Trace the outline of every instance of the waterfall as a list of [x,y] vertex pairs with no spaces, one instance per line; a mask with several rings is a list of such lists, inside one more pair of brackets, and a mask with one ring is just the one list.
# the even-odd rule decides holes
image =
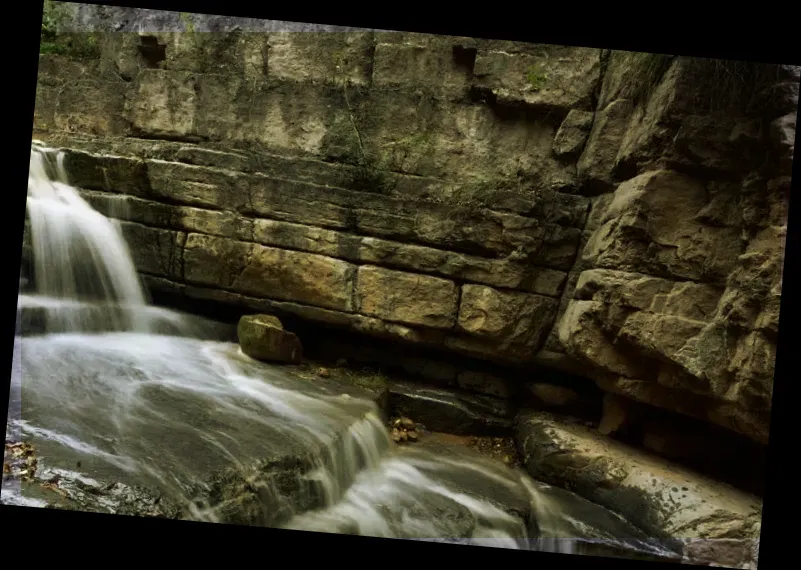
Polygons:
[[[150,331],[150,322],[145,310],[147,301],[130,253],[117,225],[91,207],[69,183],[63,164],[64,153],[34,144],[31,149],[27,202],[27,215],[30,222],[35,288],[37,295],[47,301],[40,304],[48,309],[48,318],[61,323],[64,329],[76,331],[99,328],[145,332]],[[90,301],[92,311],[75,310]]]

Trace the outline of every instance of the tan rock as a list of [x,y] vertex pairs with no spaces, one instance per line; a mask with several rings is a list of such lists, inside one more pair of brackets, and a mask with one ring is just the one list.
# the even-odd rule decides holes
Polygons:
[[529,54],[490,50],[481,50],[475,60],[474,73],[481,85],[490,88],[498,97],[507,101],[567,109],[589,107],[592,92],[596,87],[600,73],[600,50],[578,47],[544,46],[536,52]]
[[618,339],[625,341],[638,348],[647,355],[668,360],[672,360],[675,354],[682,349],[689,340],[699,334],[705,326],[704,322],[671,315],[638,312],[630,315],[620,329]]
[[641,359],[637,359],[634,355],[624,353],[612,342],[610,333],[604,330],[604,326],[613,326],[615,319],[610,319],[611,315],[606,304],[596,301],[572,300],[557,326],[559,339],[567,352],[606,371],[632,378],[641,378],[647,376],[647,371],[643,368]]
[[502,346],[515,346],[530,351],[531,357],[539,349],[553,322],[558,305],[555,299],[531,294],[506,292],[479,285],[463,285],[458,320],[458,329],[466,334],[483,339],[491,340]]
[[685,548],[685,556],[691,564],[701,565],[701,564],[754,570],[758,567],[759,539],[757,538],[744,540],[722,538],[713,540],[707,539],[691,539],[687,541]]
[[364,32],[328,32],[311,36],[289,32],[277,32],[268,34],[269,56],[266,63],[269,76],[292,81],[347,81],[355,85],[366,85],[369,81],[369,51],[371,40],[371,34]]
[[731,402],[714,398],[683,389],[673,385],[622,377],[614,377],[607,375],[595,374],[595,381],[604,391],[611,392],[640,402],[712,423],[746,436],[759,443],[766,444],[768,440],[770,417],[770,412],[762,408],[749,409],[739,402]]
[[241,294],[284,301],[293,301],[315,306],[347,312],[352,310],[351,302],[353,266],[345,262],[322,256],[272,248],[192,233],[187,240],[184,256],[184,270],[187,283],[225,288]]
[[122,234],[128,244],[130,253],[137,269],[141,272],[173,279],[180,279],[183,269],[181,255],[180,253],[188,236],[183,232],[177,232],[172,230],[153,228],[140,224],[128,222],[120,222]]
[[606,269],[591,269],[582,272],[579,277],[572,297],[579,300],[592,300],[642,310],[648,309],[657,295],[668,292],[672,289],[673,283],[667,280],[642,274]]
[[457,91],[466,87],[468,80],[468,69],[454,58],[452,46],[446,44],[425,46],[413,43],[378,43],[375,48],[372,79],[375,85],[384,87],[407,86],[424,86],[435,89],[445,89],[451,91]]
[[147,173],[150,187],[149,198],[161,199],[168,203],[176,203],[203,208],[221,209],[226,208],[241,210],[248,201],[245,185],[245,176],[239,173],[219,169],[189,165],[168,161],[155,159],[146,161]]
[[580,153],[583,149],[591,128],[594,115],[592,112],[573,109],[568,112],[554,138],[553,149],[554,153],[558,156],[571,156]]
[[284,330],[281,321],[273,315],[248,315],[241,318],[238,325],[237,331],[240,347],[245,354],[255,359],[264,361],[298,363],[302,358],[302,346],[297,336]]
[[701,184],[688,177],[671,171],[656,171],[645,173],[625,182],[619,186],[599,228],[593,232],[581,256],[599,267],[672,277],[676,279],[723,281],[735,267],[740,251],[739,233],[735,228],[715,227],[703,227],[692,218],[705,206],[705,190]]
[[610,190],[614,184],[614,169],[618,150],[626,132],[633,107],[632,102],[626,99],[618,99],[596,112],[592,128],[582,154],[578,162],[578,175],[584,186],[587,193],[595,194]]
[[376,317],[398,323],[444,329],[450,329],[454,324],[456,319],[458,290],[452,281],[422,275],[384,269],[372,266],[361,266],[358,271],[356,293],[358,301],[358,311],[364,315]]

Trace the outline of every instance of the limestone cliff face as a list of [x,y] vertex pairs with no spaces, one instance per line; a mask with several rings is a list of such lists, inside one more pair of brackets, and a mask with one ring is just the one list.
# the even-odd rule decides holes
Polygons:
[[68,151],[65,164],[73,182],[96,209],[121,219],[138,265],[149,286],[195,298],[235,303],[254,311],[288,313],[374,335],[507,362],[543,364],[568,369],[596,381],[605,390],[728,427],[763,443],[767,440],[781,286],[782,258],[798,95],[798,69],[771,66],[772,75],[749,108],[732,101],[738,113],[715,114],[698,79],[699,64],[682,58],[662,59],[660,71],[645,80],[632,71],[648,62],[641,54],[387,32],[296,33],[270,32],[103,33],[98,60],[41,56],[34,135]]

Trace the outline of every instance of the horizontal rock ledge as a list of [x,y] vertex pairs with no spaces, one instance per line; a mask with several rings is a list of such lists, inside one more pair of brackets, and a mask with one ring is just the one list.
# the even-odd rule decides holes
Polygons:
[[173,205],[139,198],[98,191],[82,190],[81,194],[95,209],[109,216],[155,228],[169,229],[236,239],[289,250],[320,254],[353,262],[359,262],[462,280],[507,289],[519,290],[555,297],[561,293],[566,277],[566,272],[502,259],[492,259],[453,252],[436,248],[365,236],[308,225],[269,219],[246,217],[227,211]]
[[447,349],[472,357],[491,357],[500,363],[511,364],[521,364],[535,361],[539,352],[535,347],[523,352],[512,350],[498,353],[498,340],[463,336],[447,331],[386,321],[379,318],[333,310],[300,303],[262,298],[214,288],[182,283],[153,274],[143,274],[142,279],[146,286],[153,291],[197,301],[208,301],[238,308],[244,312],[257,312],[296,317],[308,321],[345,329],[377,338],[433,348]]

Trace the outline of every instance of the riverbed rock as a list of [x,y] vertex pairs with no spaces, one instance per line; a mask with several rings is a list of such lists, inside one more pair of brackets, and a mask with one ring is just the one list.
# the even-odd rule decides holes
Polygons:
[[[517,418],[517,438],[526,468],[532,476],[550,484],[570,490],[593,502],[613,510],[653,537],[671,539],[733,540],[743,548],[749,548],[759,539],[762,506],[760,499],[605,437],[577,425],[563,424],[547,413],[521,413]],[[716,560],[704,560],[697,549],[684,554],[699,557],[696,561],[711,562]]]
[[134,487],[113,481],[101,481],[71,469],[55,468],[48,465],[46,461],[37,460],[34,468],[30,469],[30,458],[36,458],[36,449],[28,444],[29,453],[28,457],[14,457],[14,447],[25,443],[10,441],[7,436],[5,446],[2,498],[2,504],[35,507],[53,508],[74,511],[178,519],[184,518],[187,514],[179,504],[163,496],[157,491],[140,487]]
[[[26,373],[21,388],[21,418],[36,431],[23,433],[54,469],[74,470],[79,461],[83,471],[100,480],[155,490],[176,501],[189,497],[208,507],[204,514],[214,520],[264,526],[286,522],[296,508],[316,508],[324,502],[322,490],[302,475],[321,466],[337,468],[326,461],[348,461],[346,440],[352,428],[378,426],[382,423],[377,405],[380,394],[334,378],[301,379],[284,365],[266,364],[242,354],[236,344],[209,343],[195,339],[135,336],[137,350],[131,350],[131,338],[124,335],[100,335],[92,344],[70,335],[20,338],[21,369]],[[270,395],[278,392],[286,405],[303,407],[312,431],[322,436],[316,439],[297,426],[298,419],[281,408],[275,409]],[[45,435],[63,430],[67,424],[74,439],[90,442],[77,450]],[[105,382],[137,385],[136,397],[121,403],[118,393],[107,389]],[[247,383],[221,396],[223,378]],[[139,375],[148,374],[162,381],[138,382]],[[60,404],[72,394],[74,404],[68,408]],[[390,445],[379,436],[376,446]],[[249,398],[248,389],[262,395]],[[78,385],[89,385],[86,391],[77,390]],[[60,372],[54,379],[53,368]]]
[[431,387],[414,383],[395,381],[390,383],[390,407],[393,413],[410,418],[430,431],[436,431],[462,435],[495,435],[503,433],[513,426],[513,417],[509,404],[504,400],[460,391],[436,387]]
[[[566,490],[534,480],[518,469],[511,468],[481,455],[475,451],[458,445],[423,439],[417,446],[403,450],[406,456],[423,460],[418,468],[453,491],[496,506],[506,513],[524,522],[528,533],[530,547],[552,550],[557,541],[572,541],[580,554],[618,556],[648,560],[675,561],[680,558],[680,544],[676,541],[653,540],[645,533],[615,513]],[[421,453],[434,453],[443,462],[439,464],[425,463],[428,456]],[[476,477],[479,472],[493,475],[490,477]],[[444,467],[454,461],[451,468]]]
[[247,315],[240,319],[237,331],[240,346],[245,354],[258,360],[279,362],[296,363],[300,362],[302,358],[302,346],[297,336],[291,332],[285,331],[282,324],[278,318],[270,315]]

